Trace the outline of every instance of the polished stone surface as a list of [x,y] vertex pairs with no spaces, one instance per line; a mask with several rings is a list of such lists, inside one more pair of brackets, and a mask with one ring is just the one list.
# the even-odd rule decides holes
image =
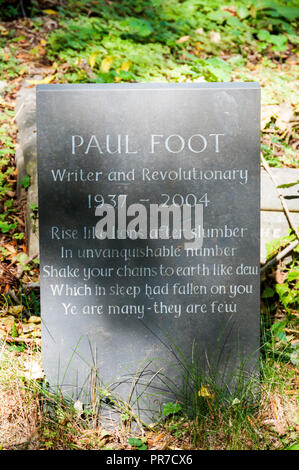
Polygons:
[[[41,271],[41,303],[43,326],[42,352],[45,372],[52,386],[59,386],[65,394],[81,399],[87,394],[96,368],[100,382],[125,399],[130,396],[134,409],[150,421],[161,403],[180,396],[186,365],[199,367],[220,382],[223,378],[231,384],[230,375],[242,366],[247,376],[256,376],[259,344],[259,219],[260,197],[259,136],[260,91],[256,83],[203,84],[116,84],[94,85],[42,85],[37,87],[38,162]],[[199,229],[205,233],[202,249],[188,256],[185,238],[149,239],[150,211],[155,205],[186,204],[203,204],[203,222]],[[110,222],[114,216],[119,233],[113,240],[95,238],[95,226],[107,212],[95,211],[102,203],[106,204]],[[132,239],[121,230],[136,217],[137,211],[147,213],[147,228],[133,227],[147,234],[147,238]]]

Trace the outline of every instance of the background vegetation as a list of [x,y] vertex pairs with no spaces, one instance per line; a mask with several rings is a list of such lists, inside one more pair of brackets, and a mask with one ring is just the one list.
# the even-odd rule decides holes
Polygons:
[[[298,449],[298,423],[296,395],[298,387],[298,289],[299,285],[298,246],[285,258],[262,275],[261,402],[252,406],[242,395],[226,398],[212,384],[197,379],[195,416],[191,419],[186,413],[184,400],[169,404],[163,411],[162,421],[147,429],[141,428],[134,432],[130,426],[132,417],[128,404],[115,403],[123,411],[119,429],[106,430],[99,423],[95,403],[85,411],[80,403],[65,403],[61,397],[51,397],[47,391],[40,364],[40,318],[38,280],[39,276],[38,261],[27,256],[23,201],[16,198],[16,170],[14,157],[16,148],[15,99],[21,84],[26,79],[28,87],[40,83],[90,83],[156,81],[174,82],[229,81],[258,81],[262,88],[262,127],[261,140],[263,155],[271,167],[298,167],[299,96],[298,91],[298,22],[299,10],[297,1],[245,0],[226,1],[214,0],[163,0],[9,1],[0,0],[0,253],[1,268],[0,345],[0,445],[5,449],[17,448],[70,449],[107,448],[172,449],[176,448],[217,449]],[[296,237],[291,232],[288,237],[274,241],[268,248],[270,258]],[[27,189],[31,178],[27,177],[21,183]],[[37,208],[31,207],[34,215]]]

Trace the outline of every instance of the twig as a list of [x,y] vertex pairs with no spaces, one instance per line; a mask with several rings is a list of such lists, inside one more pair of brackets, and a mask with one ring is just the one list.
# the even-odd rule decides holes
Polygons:
[[23,283],[22,281],[22,288],[26,291],[27,291],[31,289],[40,288],[40,283],[36,282],[28,283]]
[[277,255],[273,258],[261,268],[261,273],[265,272],[268,268],[277,262],[293,250],[299,243],[299,233],[293,221],[285,200],[283,195],[279,188],[275,178],[271,171],[269,166],[262,154],[261,155],[262,165],[266,171],[269,175],[276,189],[286,217],[290,226],[293,230],[297,238],[297,240],[293,242],[289,245]]
[[27,17],[23,2],[23,0],[20,0],[20,6],[23,17],[25,18]]
[[36,340],[34,339],[28,338],[24,338],[18,337],[20,338],[15,338],[8,336],[7,336],[3,339],[7,342],[19,342],[28,343],[32,343]]
[[15,115],[14,116],[13,118],[15,121],[20,112],[24,107],[24,103],[23,101],[19,108]]
[[16,219],[19,224],[23,226],[25,226],[25,224],[18,216],[14,215],[14,217],[13,215],[14,219]]
[[271,266],[287,255],[289,253],[299,244],[299,240],[296,240],[289,245],[277,255],[273,258],[261,268],[260,272],[262,273],[264,272]]
[[18,305],[20,305],[20,301],[16,295],[13,291],[13,290],[9,288],[8,291],[8,293]]

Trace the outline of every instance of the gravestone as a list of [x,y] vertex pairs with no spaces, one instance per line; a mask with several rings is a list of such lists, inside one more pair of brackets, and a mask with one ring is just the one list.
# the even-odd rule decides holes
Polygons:
[[37,87],[38,166],[41,279],[42,344],[43,365],[50,384],[72,398],[88,401],[97,375],[99,386],[124,399],[130,399],[135,411],[150,421],[163,402],[178,399],[193,367],[231,387],[233,374],[241,370],[247,379],[258,373],[259,325],[259,214],[260,192],[259,135],[260,90],[257,83],[199,84],[123,84],[41,85]]

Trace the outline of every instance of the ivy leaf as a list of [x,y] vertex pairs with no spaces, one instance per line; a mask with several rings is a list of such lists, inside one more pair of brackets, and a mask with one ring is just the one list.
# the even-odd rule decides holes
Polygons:
[[31,176],[27,175],[20,181],[21,186],[23,186],[26,190],[30,185],[30,177]]
[[33,80],[27,80],[27,83],[31,85],[48,84],[52,82],[56,76],[56,74],[55,74],[45,77],[45,78],[40,80],[36,80],[32,79]]
[[180,404],[176,403],[169,402],[165,404],[163,410],[163,414],[164,416],[168,416],[176,414],[180,412],[182,408]]
[[273,289],[269,287],[266,287],[264,290],[262,297],[264,298],[268,298],[273,297],[275,293]]
[[258,33],[257,35],[258,39],[262,41],[267,41],[267,43],[270,39],[270,35],[271,36],[269,32],[270,31],[264,30],[266,29],[261,29]]
[[286,49],[287,43],[288,42],[286,36],[285,36],[282,34],[279,35],[271,35],[271,42],[274,46],[273,50],[274,49],[278,51],[283,51]]
[[15,229],[17,226],[17,224],[15,223],[11,224],[5,221],[0,221],[0,231],[1,229],[2,233],[6,233],[10,231],[11,229]]

